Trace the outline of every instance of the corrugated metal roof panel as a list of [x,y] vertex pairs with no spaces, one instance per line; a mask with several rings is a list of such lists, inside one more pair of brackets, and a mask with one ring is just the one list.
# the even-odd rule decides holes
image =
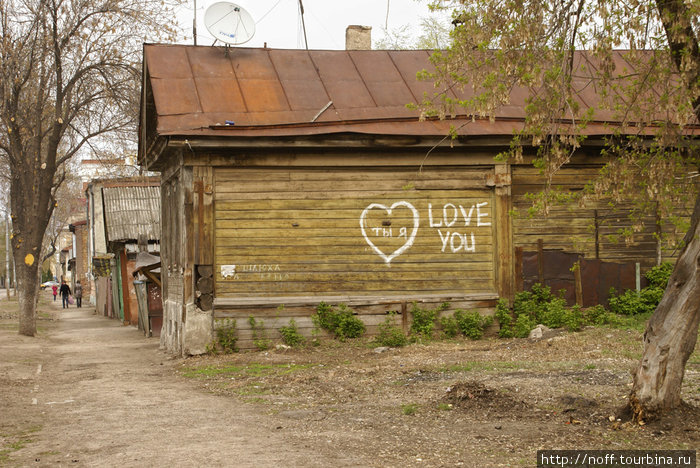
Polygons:
[[[147,45],[143,48],[155,103],[158,135],[275,136],[285,136],[348,132],[375,134],[444,136],[444,128],[453,124],[461,135],[507,135],[522,125],[526,100],[531,90],[515,86],[512,91],[510,104],[499,108],[495,123],[484,120],[474,122],[467,116],[445,123],[418,120],[419,113],[404,106],[411,102],[421,102],[424,92],[431,96],[436,92],[432,83],[418,81],[415,74],[421,69],[433,69],[429,51],[318,51],[207,47],[172,45]],[[593,55],[578,51],[574,68],[581,75],[573,78],[583,108],[597,105],[599,96],[588,75],[596,65]],[[584,131],[589,134],[610,134],[611,110],[597,110],[594,122]],[[615,66],[620,70],[630,67],[621,51],[614,54]],[[450,93],[461,98],[472,96],[474,91],[470,87]],[[307,125],[329,102],[333,103],[316,119],[314,128]],[[216,128],[228,121],[236,124],[228,128]]]
[[108,241],[118,241],[137,240],[143,235],[149,240],[159,240],[161,235],[160,212],[160,188],[152,186],[130,186],[126,187],[103,187],[104,209]]
[[238,86],[230,86],[230,79],[226,78],[221,78],[197,77],[195,81],[203,113],[229,112],[232,110],[239,112],[244,112],[247,110],[244,99]]
[[276,69],[287,99],[292,110],[313,110],[317,111],[327,104],[330,98],[309,54],[304,51],[281,51],[271,50],[269,56]]
[[386,50],[379,53],[371,53],[374,51],[351,51],[350,56],[360,75],[364,78],[364,82],[374,101],[378,107],[405,107],[408,103],[416,101],[414,97],[400,73]]
[[377,106],[366,86],[362,77],[359,73],[348,53],[339,54],[335,51],[311,51],[311,56],[330,98],[333,102],[336,109],[359,107],[373,107]]

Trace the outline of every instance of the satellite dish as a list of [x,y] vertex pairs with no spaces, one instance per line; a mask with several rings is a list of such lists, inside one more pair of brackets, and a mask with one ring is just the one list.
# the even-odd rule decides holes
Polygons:
[[209,6],[205,12],[204,17],[204,23],[207,29],[216,39],[229,44],[242,44],[250,40],[253,36],[255,32],[255,23],[251,15],[244,9],[238,5],[230,2],[218,2]]

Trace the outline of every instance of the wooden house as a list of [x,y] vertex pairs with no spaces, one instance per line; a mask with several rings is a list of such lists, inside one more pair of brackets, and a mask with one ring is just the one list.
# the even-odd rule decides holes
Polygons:
[[[145,45],[138,160],[146,170],[161,172],[162,218],[162,271],[164,318],[161,340],[167,349],[178,354],[203,353],[219,320],[236,319],[241,347],[252,347],[249,315],[263,321],[271,336],[292,317],[305,334],[311,332],[310,316],[321,301],[352,306],[372,332],[394,310],[407,322],[411,301],[435,305],[449,300],[452,308],[471,308],[490,313],[499,297],[512,298],[517,284],[518,252],[536,249],[539,238],[544,246],[599,259],[639,261],[648,266],[656,261],[657,247],[650,231],[631,250],[608,243],[598,218],[612,217],[624,223],[624,215],[605,209],[555,209],[547,220],[510,217],[511,209],[528,206],[524,194],[537,190],[543,181],[533,166],[498,163],[493,157],[508,147],[514,131],[522,127],[525,92],[515,90],[514,102],[494,122],[459,115],[450,120],[422,119],[405,104],[421,101],[424,92],[433,93],[433,84],[416,80],[416,72],[430,66],[428,51],[319,51],[155,45]],[[590,136],[573,164],[562,172],[559,183],[576,191],[601,166],[599,152],[609,127],[593,121],[586,130]],[[452,124],[457,130],[457,139],[446,138]]]
[[157,254],[160,249],[160,182],[158,177],[130,177],[126,178],[95,179],[86,186],[88,210],[88,238],[89,278],[93,280],[83,288],[91,293],[83,299],[95,305],[97,314],[118,319],[127,324],[138,325],[138,303],[133,281],[133,272],[135,268],[137,254],[141,251]]

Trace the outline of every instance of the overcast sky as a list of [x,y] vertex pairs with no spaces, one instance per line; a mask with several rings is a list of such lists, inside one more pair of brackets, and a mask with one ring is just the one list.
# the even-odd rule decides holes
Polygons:
[[[372,43],[382,37],[384,29],[387,24],[387,5],[388,7],[388,28],[392,30],[408,23],[417,35],[421,18],[431,16],[426,0],[302,0],[309,49],[345,49],[345,30],[348,25],[372,26]],[[299,8],[299,0],[234,0],[234,2],[249,12],[256,24],[256,31],[254,37],[242,46],[249,47],[261,47],[266,43],[269,48],[304,48],[304,39]],[[207,7],[222,0],[197,0],[197,45],[210,45],[215,41],[202,22]],[[194,0],[190,0],[187,6],[181,8],[178,18],[186,38],[179,42],[192,44],[192,22],[194,15]]]

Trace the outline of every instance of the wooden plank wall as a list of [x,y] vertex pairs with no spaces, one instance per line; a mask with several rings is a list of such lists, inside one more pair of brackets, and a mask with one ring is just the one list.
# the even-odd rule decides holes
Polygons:
[[[628,216],[628,209],[624,206],[612,208],[605,202],[588,203],[584,206],[553,206],[548,216],[537,215],[528,218],[527,209],[532,206],[532,201],[528,199],[527,194],[538,192],[543,187],[544,179],[536,168],[529,166],[514,166],[512,191],[515,216],[513,222],[515,246],[531,251],[537,251],[537,239],[543,239],[543,248],[583,254],[587,258],[618,262],[640,262],[646,269],[657,264],[656,220],[653,216],[645,218],[643,231],[635,233],[633,241],[629,244],[622,238],[616,239],[620,230],[630,228],[632,223]],[[598,173],[599,167],[590,166],[572,166],[563,168],[554,180],[555,185],[570,191],[581,191],[586,182],[593,179]],[[662,261],[673,260],[674,250],[663,245],[660,252]],[[673,227],[667,226],[665,232],[673,232]]]
[[483,187],[483,171],[430,170],[428,178],[415,185],[413,170],[291,170],[217,169],[215,176],[215,263],[217,297],[349,295],[394,295],[399,294],[474,293],[494,291],[493,190]]
[[306,335],[313,327],[309,318],[321,300],[347,303],[359,313],[372,334],[391,309],[405,316],[411,300],[420,300],[431,308],[450,298],[454,307],[477,307],[490,312],[495,304],[496,290],[494,189],[485,185],[486,175],[494,173],[491,168],[433,168],[418,177],[416,168],[242,169],[217,168],[214,175],[215,241],[214,271],[216,301],[215,318],[236,318],[243,342],[251,336],[247,320],[249,314],[265,320],[267,328],[277,328],[293,317]]
[[[289,324],[290,318],[294,320],[300,332],[307,338],[313,336],[314,326],[311,317],[319,303],[315,301],[306,303],[288,304],[284,307],[257,304],[248,307],[245,303],[215,309],[214,327],[229,326],[232,319],[236,321],[237,346],[241,349],[255,349],[254,333],[248,321],[250,316],[254,316],[258,326],[264,326],[266,338],[276,344],[283,341],[278,329]],[[366,326],[365,336],[375,336],[379,330],[379,326],[388,319],[408,333],[411,320],[412,298],[421,308],[436,308],[446,301],[450,303],[450,309],[440,312],[439,316],[451,316],[456,309],[477,310],[484,315],[494,315],[497,298],[494,293],[469,295],[469,298],[447,296],[414,298],[408,297],[404,300],[389,301],[385,297],[373,303],[372,299],[366,298],[344,301],[361,319]],[[320,337],[330,337],[324,330],[320,330]],[[495,333],[497,325],[491,327],[490,332]],[[260,332],[257,332],[260,340]]]

